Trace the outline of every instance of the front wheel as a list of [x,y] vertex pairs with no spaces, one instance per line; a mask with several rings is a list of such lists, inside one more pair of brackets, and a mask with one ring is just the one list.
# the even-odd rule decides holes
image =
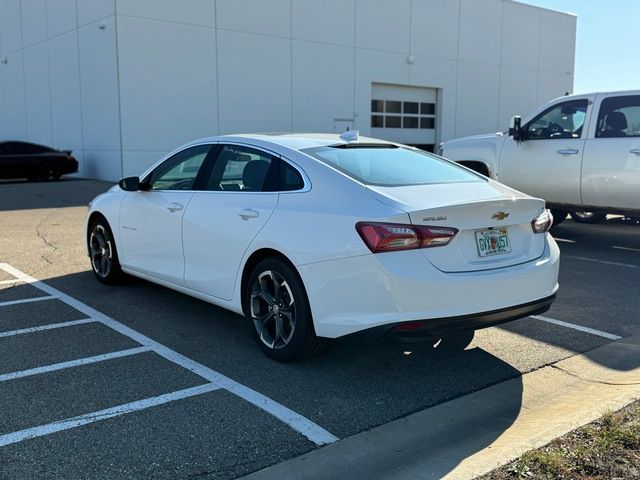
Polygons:
[[570,214],[574,221],[581,223],[585,223],[592,224],[599,223],[606,219],[606,213],[599,212],[579,211],[575,211],[570,213]]
[[251,332],[259,346],[267,356],[280,361],[291,361],[309,357],[319,353],[326,344],[326,340],[315,335],[310,307],[302,281],[294,270],[286,263],[276,258],[262,260],[254,269],[249,278],[246,290],[245,312],[252,322]]
[[120,266],[116,247],[112,232],[106,220],[102,218],[98,218],[92,222],[89,228],[88,236],[87,240],[92,269],[97,279],[101,282],[108,285],[113,285],[119,283],[124,275]]

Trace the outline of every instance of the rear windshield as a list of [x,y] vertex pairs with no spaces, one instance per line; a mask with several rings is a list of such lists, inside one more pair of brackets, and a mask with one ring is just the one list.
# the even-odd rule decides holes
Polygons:
[[401,147],[351,145],[346,146],[306,148],[303,152],[331,166],[364,184],[382,186],[401,186],[444,183],[473,182],[483,181],[483,178],[453,163],[424,152]]

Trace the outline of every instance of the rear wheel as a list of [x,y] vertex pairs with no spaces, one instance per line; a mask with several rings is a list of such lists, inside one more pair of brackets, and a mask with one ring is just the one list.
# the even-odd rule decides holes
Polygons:
[[108,285],[113,285],[119,283],[124,275],[120,266],[116,247],[112,232],[106,220],[102,218],[98,218],[91,223],[87,240],[92,269],[97,279],[101,282]]
[[570,213],[573,220],[580,223],[584,223],[593,224],[601,222],[606,219],[606,213],[599,212],[579,211],[575,211]]
[[38,170],[38,178],[42,181],[49,181],[54,175],[54,173],[52,168],[48,163],[45,163],[41,164]]
[[246,290],[245,309],[253,324],[251,330],[255,340],[266,355],[280,361],[291,361],[309,357],[319,353],[326,344],[326,340],[315,335],[310,307],[302,281],[294,270],[285,262],[276,258],[271,258],[262,261],[255,267],[249,278]]
[[565,210],[557,209],[552,209],[550,210],[554,218],[553,225],[554,226],[560,225],[566,218],[568,214],[569,213]]

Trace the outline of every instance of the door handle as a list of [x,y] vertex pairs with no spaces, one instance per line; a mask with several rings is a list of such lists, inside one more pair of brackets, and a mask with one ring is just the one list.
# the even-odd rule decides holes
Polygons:
[[166,207],[171,213],[182,210],[185,207],[181,204],[176,202],[173,202]]
[[238,212],[238,214],[243,220],[247,220],[251,218],[256,218],[259,216],[259,212],[255,210],[246,208]]
[[565,149],[558,149],[557,152],[558,153],[562,155],[578,154],[579,152],[579,150],[577,149],[567,148]]
[[635,148],[630,150],[630,153],[632,153],[636,155],[640,155],[640,148]]

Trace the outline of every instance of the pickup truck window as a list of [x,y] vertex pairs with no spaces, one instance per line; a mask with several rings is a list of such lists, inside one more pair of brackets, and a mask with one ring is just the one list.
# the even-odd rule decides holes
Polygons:
[[581,138],[583,127],[585,121],[588,102],[586,99],[581,99],[564,102],[553,106],[543,112],[529,122],[524,129],[527,140],[561,139],[576,139]]
[[601,104],[596,131],[596,138],[607,138],[636,137],[640,136],[640,95],[630,95],[626,96],[609,97],[603,100]]

